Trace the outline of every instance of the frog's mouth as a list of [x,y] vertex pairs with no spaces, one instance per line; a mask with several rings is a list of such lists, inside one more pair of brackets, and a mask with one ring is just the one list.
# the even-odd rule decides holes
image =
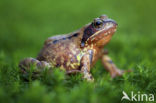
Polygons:
[[100,30],[94,34],[88,39],[88,43],[96,43],[100,42],[101,44],[105,44],[111,39],[112,35],[116,32],[117,24],[114,20],[108,19],[104,21],[103,20],[104,24],[101,30]]

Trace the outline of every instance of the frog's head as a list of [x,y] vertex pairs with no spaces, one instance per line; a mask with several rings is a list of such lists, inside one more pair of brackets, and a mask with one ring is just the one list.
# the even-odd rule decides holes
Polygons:
[[115,32],[117,27],[117,23],[113,20],[108,18],[106,15],[103,15],[98,18],[95,18],[92,23],[91,23],[87,25],[86,26],[84,29],[84,30],[81,42],[81,47],[84,47],[88,45],[94,44],[99,47],[103,46],[109,42],[112,36]]

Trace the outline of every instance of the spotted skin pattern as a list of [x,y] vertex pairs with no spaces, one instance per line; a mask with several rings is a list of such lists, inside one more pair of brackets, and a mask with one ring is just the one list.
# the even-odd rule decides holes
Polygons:
[[75,73],[79,72],[83,74],[83,78],[89,81],[93,81],[94,79],[91,74],[90,71],[91,67],[95,64],[98,59],[101,59],[104,66],[110,73],[112,77],[114,77],[122,75],[125,71],[119,70],[116,66],[108,56],[103,47],[109,42],[116,30],[117,24],[114,20],[110,19],[105,15],[103,15],[98,18],[96,18],[90,23],[75,32],[65,35],[59,35],[48,38],[45,42],[43,47],[38,55],[36,59],[31,58],[27,58],[21,61],[19,65],[19,66],[24,73],[25,69],[29,68],[30,64],[34,64],[39,68],[43,68],[47,67],[49,68],[58,67],[63,70],[66,70],[67,75],[68,74]]

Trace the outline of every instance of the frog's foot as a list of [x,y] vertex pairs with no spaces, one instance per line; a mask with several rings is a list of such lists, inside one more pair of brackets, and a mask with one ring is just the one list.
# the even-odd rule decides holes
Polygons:
[[114,78],[118,76],[122,76],[124,73],[131,72],[131,70],[121,70],[117,68],[114,68],[110,71],[109,71],[111,75],[112,78]]
[[85,72],[83,78],[90,82],[94,82],[94,80],[93,76],[89,73],[87,72],[86,74]]
[[26,58],[20,62],[19,65],[20,68],[23,73],[26,73],[27,70],[30,70],[30,67],[33,66],[34,66],[40,69],[47,68],[45,67],[50,68],[51,67],[50,64],[45,61],[40,61],[36,59],[32,58]]
[[124,70],[126,71],[118,69],[116,65],[114,64],[110,58],[111,57],[106,56],[108,55],[103,55],[102,60],[102,64],[104,65],[105,69],[109,71],[111,75],[112,78],[114,78],[118,76],[122,76],[123,74],[127,72],[131,72],[131,70]]

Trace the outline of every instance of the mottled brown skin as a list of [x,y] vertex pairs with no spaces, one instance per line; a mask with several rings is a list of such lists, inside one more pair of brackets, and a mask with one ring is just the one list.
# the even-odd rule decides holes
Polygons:
[[110,40],[112,36],[115,32],[117,27],[117,23],[114,21],[110,19],[105,15],[103,15],[98,18],[95,18],[94,21],[88,24],[75,32],[71,33],[67,35],[60,35],[51,37],[46,40],[43,47],[40,52],[36,59],[31,58],[27,58],[20,62],[19,66],[21,67],[19,68],[27,68],[31,64],[35,64],[38,68],[51,67],[60,67],[60,69],[66,70],[67,74],[79,72],[83,74],[83,78],[92,81],[94,80],[90,73],[90,71],[91,67],[95,64],[98,59],[101,59],[104,66],[110,73],[112,77],[120,76],[125,72],[123,71],[118,69],[112,61],[107,55],[107,53],[103,48]]

